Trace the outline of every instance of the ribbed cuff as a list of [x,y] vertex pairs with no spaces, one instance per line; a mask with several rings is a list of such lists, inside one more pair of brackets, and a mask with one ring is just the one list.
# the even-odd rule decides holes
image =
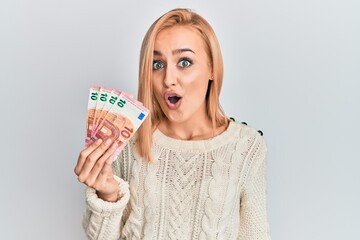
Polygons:
[[120,197],[118,201],[114,202],[108,202],[103,200],[97,196],[96,191],[95,189],[88,187],[86,190],[86,202],[88,206],[91,211],[100,215],[104,217],[107,217],[113,215],[117,215],[122,214],[122,213],[126,206],[130,198],[129,185],[127,182],[115,175],[114,176],[115,180],[117,181],[119,185]]

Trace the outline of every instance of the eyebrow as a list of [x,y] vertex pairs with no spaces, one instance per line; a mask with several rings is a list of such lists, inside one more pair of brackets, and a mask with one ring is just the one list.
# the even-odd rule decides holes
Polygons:
[[[191,52],[195,54],[196,53],[192,50],[188,48],[182,48],[180,49],[176,49],[172,51],[173,56],[174,55],[179,54],[185,52]],[[160,56],[163,54],[160,51],[156,50],[154,50],[154,55],[156,56]]]

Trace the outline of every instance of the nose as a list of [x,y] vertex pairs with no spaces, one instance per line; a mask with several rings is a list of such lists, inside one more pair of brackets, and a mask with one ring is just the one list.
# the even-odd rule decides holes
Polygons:
[[165,73],[164,80],[164,84],[166,87],[170,87],[176,85],[177,79],[177,77],[176,70],[172,68],[174,67],[168,66],[167,67]]

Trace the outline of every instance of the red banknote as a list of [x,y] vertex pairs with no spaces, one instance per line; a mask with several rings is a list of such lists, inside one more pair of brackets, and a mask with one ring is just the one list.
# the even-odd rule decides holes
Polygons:
[[86,141],[85,145],[88,146],[99,138],[105,140],[109,138],[118,143],[118,148],[115,155],[118,155],[149,114],[149,110],[143,106],[143,104],[135,99],[128,93],[114,89],[105,87],[92,86],[89,93],[87,117],[86,128]]

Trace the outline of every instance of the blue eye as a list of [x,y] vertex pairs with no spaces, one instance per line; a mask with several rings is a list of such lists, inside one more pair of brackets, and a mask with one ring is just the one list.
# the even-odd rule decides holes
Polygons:
[[192,65],[192,61],[188,59],[181,59],[178,64],[179,67],[183,68],[187,68],[191,66]]
[[163,68],[164,66],[162,62],[160,61],[153,61],[153,70],[157,70]]

